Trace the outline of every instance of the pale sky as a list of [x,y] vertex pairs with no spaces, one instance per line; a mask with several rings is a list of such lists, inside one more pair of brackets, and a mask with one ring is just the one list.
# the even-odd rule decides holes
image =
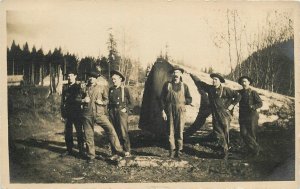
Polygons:
[[[7,11],[7,42],[9,47],[14,39],[18,44],[24,44],[26,40],[32,48],[33,44],[38,48],[43,47],[44,53],[51,49],[61,46],[64,52],[74,53],[80,57],[89,56],[97,57],[101,55],[107,56],[107,44],[109,32],[112,32],[117,40],[119,52],[134,59],[139,59],[142,65],[146,65],[154,62],[161,51],[165,53],[165,47],[168,43],[168,54],[175,60],[182,60],[187,64],[199,67],[207,67],[211,65],[215,71],[224,73],[229,71],[228,47],[223,43],[221,48],[217,48],[214,43],[214,39],[218,34],[227,32],[227,23],[226,12],[227,8],[233,9],[237,9],[241,21],[246,24],[247,35],[252,36],[264,23],[268,11],[283,8],[278,6],[270,8],[270,4],[245,4],[241,7],[237,7],[236,4],[226,7],[222,4],[211,2],[208,3],[196,1],[100,1],[78,1],[50,1],[46,1],[38,8],[38,4],[32,4],[25,9],[20,6],[17,10]],[[125,52],[124,49],[124,38],[125,40]]]

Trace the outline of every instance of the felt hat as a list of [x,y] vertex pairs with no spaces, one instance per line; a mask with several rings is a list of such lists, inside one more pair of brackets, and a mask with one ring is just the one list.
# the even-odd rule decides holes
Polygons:
[[247,79],[251,85],[253,81],[250,77],[246,76],[241,76],[238,80],[238,82],[241,86],[242,82],[243,79]]
[[210,77],[213,78],[215,77],[219,79],[221,83],[225,83],[225,79],[220,75],[222,74],[217,73],[214,73],[210,74]]
[[125,78],[123,74],[118,71],[114,70],[113,69],[110,73],[111,76],[115,75],[115,74],[120,76],[122,80],[121,79],[122,82],[125,81]]
[[92,77],[97,78],[101,75],[99,72],[95,71],[91,71],[86,73],[88,77]]
[[175,70],[178,70],[182,72],[183,73],[184,73],[184,69],[176,65],[174,67],[173,65],[173,69],[169,72],[173,73]]

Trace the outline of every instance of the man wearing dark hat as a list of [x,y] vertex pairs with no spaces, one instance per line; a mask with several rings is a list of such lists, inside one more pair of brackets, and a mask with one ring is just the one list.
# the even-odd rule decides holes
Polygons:
[[110,119],[118,135],[120,141],[122,145],[125,152],[125,157],[130,157],[131,153],[130,141],[128,133],[128,112],[133,109],[132,108],[132,99],[128,88],[123,86],[121,83],[125,81],[125,77],[119,72],[114,70],[115,71],[111,71],[111,77],[113,85],[109,90],[109,104],[108,106]]
[[225,79],[221,75],[213,72],[210,76],[213,80],[213,86],[201,81],[196,75],[190,74],[191,77],[194,81],[197,87],[205,90],[208,94],[212,115],[213,132],[217,139],[219,143],[221,143],[223,150],[224,159],[227,159],[228,155],[229,146],[229,130],[231,119],[231,115],[230,111],[232,111],[235,105],[239,102],[241,98],[238,92],[231,89],[227,87],[225,87],[220,83],[225,83]]
[[79,152],[82,156],[83,154],[83,133],[82,126],[80,118],[81,109],[80,98],[81,100],[80,93],[80,85],[76,83],[76,78],[77,76],[75,72],[68,71],[67,75],[68,83],[64,85],[63,86],[62,96],[61,107],[61,113],[62,117],[65,121],[65,132],[64,130],[65,137],[65,141],[67,148],[67,152],[66,152],[61,156],[69,155],[73,155],[73,145],[74,147],[73,138],[73,126],[74,124],[77,136],[77,141]]
[[183,131],[185,124],[185,105],[191,104],[192,100],[189,90],[188,86],[182,82],[182,75],[184,71],[181,67],[174,67],[172,71],[173,77],[172,81],[169,81],[165,83],[162,89],[161,98],[160,103],[161,101],[161,107],[162,115],[163,119],[167,122],[168,131],[169,147],[169,155],[171,158],[176,157],[180,157],[183,147]]
[[96,123],[101,126],[108,135],[112,150],[115,154],[110,158],[116,160],[120,154],[121,155],[123,151],[113,125],[110,122],[105,112],[106,106],[108,102],[108,96],[107,92],[104,88],[97,84],[97,78],[101,75],[97,72],[93,72],[88,73],[88,83],[85,91],[82,97],[83,113],[83,126],[85,135],[84,139],[86,144],[88,162],[93,163],[93,159],[95,158],[94,132],[94,124]]
[[251,154],[256,156],[259,154],[260,150],[259,144],[257,143],[256,136],[256,128],[258,124],[259,115],[257,111],[257,109],[262,107],[262,101],[257,92],[250,87],[252,83],[252,79],[247,76],[243,76],[239,78],[238,83],[244,88],[238,91],[241,95],[241,100],[239,103],[239,115],[240,133],[243,140],[246,145],[247,149]]

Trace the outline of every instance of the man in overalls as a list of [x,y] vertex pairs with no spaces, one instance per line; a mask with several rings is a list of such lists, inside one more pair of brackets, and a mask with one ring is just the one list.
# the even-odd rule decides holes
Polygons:
[[128,112],[133,109],[132,108],[132,100],[131,96],[127,87],[122,86],[122,82],[125,82],[125,77],[119,72],[115,70],[111,71],[111,77],[113,85],[109,90],[109,102],[108,106],[110,119],[117,133],[122,146],[125,152],[125,157],[127,157],[131,156],[131,150],[130,141],[128,133]]
[[82,100],[82,108],[83,120],[82,118],[84,133],[84,140],[86,145],[86,149],[87,153],[88,163],[92,163],[95,158],[94,130],[94,125],[95,123],[101,126],[108,135],[112,150],[115,154],[110,159],[115,160],[119,158],[119,155],[123,155],[123,151],[121,146],[117,135],[115,130],[113,126],[110,122],[106,114],[106,106],[108,102],[108,91],[104,89],[104,88],[97,84],[97,78],[101,75],[97,72],[89,72],[88,75],[88,83],[85,90],[83,91]]
[[229,130],[231,119],[231,112],[236,104],[240,101],[241,97],[239,93],[227,87],[222,86],[221,83],[225,83],[225,79],[221,75],[213,72],[210,76],[213,80],[213,86],[201,81],[196,75],[190,74],[191,77],[194,81],[197,87],[202,89],[208,93],[209,101],[211,109],[212,115],[213,132],[223,149],[222,153],[224,154],[224,159],[228,159],[229,141]]
[[243,76],[239,78],[238,83],[244,88],[238,91],[241,95],[241,100],[239,103],[239,115],[240,133],[243,140],[246,145],[247,149],[251,154],[249,155],[253,155],[255,156],[259,155],[260,149],[258,142],[257,144],[256,135],[256,128],[258,124],[259,115],[257,111],[257,109],[262,107],[262,101],[257,92],[250,87],[252,83],[252,79],[247,76]]
[[183,131],[185,124],[185,111],[186,113],[185,105],[191,104],[192,100],[189,90],[188,86],[182,82],[182,75],[184,71],[183,69],[178,67],[174,67],[172,71],[173,75],[173,78],[171,82],[169,81],[164,84],[161,95],[161,104],[162,118],[166,121],[168,129],[169,149],[169,155],[171,158],[176,157],[180,157],[183,147]]
[[73,139],[73,124],[74,126],[76,131],[79,154],[82,155],[84,154],[83,149],[83,130],[80,118],[81,109],[80,106],[80,101],[77,101],[81,99],[80,92],[80,85],[76,83],[76,78],[77,76],[75,72],[69,71],[67,75],[68,84],[63,85],[62,97],[61,106],[61,115],[65,122],[65,132],[64,130],[65,137],[65,141],[67,149],[67,151],[60,156],[73,155],[74,155],[73,148],[74,144]]

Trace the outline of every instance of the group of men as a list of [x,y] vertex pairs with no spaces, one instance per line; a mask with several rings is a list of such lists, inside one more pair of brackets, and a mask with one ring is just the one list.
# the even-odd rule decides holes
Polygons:
[[[196,76],[189,73],[194,82],[197,87],[199,92],[203,91],[207,94],[209,106],[204,106],[205,98],[203,103],[200,104],[207,109],[200,107],[200,111],[198,116],[199,124],[211,113],[212,117],[213,132],[211,136],[221,145],[222,153],[224,159],[228,159],[229,149],[229,130],[234,106],[239,103],[239,116],[240,132],[247,149],[247,153],[257,156],[261,150],[256,138],[256,128],[258,124],[258,114],[257,109],[262,107],[262,101],[257,92],[250,87],[252,80],[249,76],[243,76],[239,78],[238,83],[244,88],[240,90],[233,90],[222,85],[226,80],[219,74],[215,73],[210,74],[212,81],[212,85],[206,83],[202,81]],[[173,77],[172,81],[169,81],[164,84],[161,95],[161,105],[162,117],[167,123],[168,128],[169,150],[169,155],[171,158],[178,157],[182,154],[183,144],[183,131],[185,123],[185,105],[191,104],[192,100],[188,87],[182,80],[182,75],[184,71],[182,68],[175,66],[172,71]],[[202,96],[205,97],[204,93]]]
[[[87,158],[88,162],[92,163],[96,156],[95,152],[94,133],[94,125],[96,124],[101,126],[108,136],[110,142],[112,153],[111,159],[117,160],[120,156],[130,157],[131,153],[130,141],[128,133],[128,113],[132,107],[132,99],[128,89],[122,84],[126,78],[118,71],[111,71],[111,77],[113,85],[108,90],[97,82],[100,73],[92,71],[88,75],[88,81],[83,87],[76,82],[76,73],[72,72],[68,73],[68,84],[64,87],[62,97],[62,116],[65,120],[65,140],[68,151],[63,155],[73,155],[73,123],[76,129],[79,154]],[[260,148],[256,138],[255,129],[258,124],[258,114],[257,109],[262,106],[262,101],[257,92],[250,87],[252,80],[249,76],[243,76],[239,78],[238,83],[244,88],[240,90],[233,90],[222,85],[226,81],[221,75],[216,73],[210,74],[212,81],[212,85],[206,83],[202,81],[196,76],[189,73],[199,91],[207,94],[209,106],[204,106],[205,98],[202,99],[199,115],[197,119],[202,120],[212,113],[213,135],[215,139],[222,148],[221,152],[224,158],[228,159],[229,143],[229,130],[234,106],[239,103],[239,116],[240,132],[244,142],[249,152],[255,155],[259,154]],[[172,80],[166,82],[163,86],[160,98],[160,106],[163,120],[167,123],[167,134],[169,142],[169,156],[178,158],[182,155],[184,131],[186,112],[185,106],[192,104],[192,99],[188,85],[184,83],[182,76],[185,70],[175,65],[172,71]]]
[[130,142],[128,132],[128,113],[132,108],[132,99],[128,89],[121,84],[126,79],[119,71],[110,71],[113,86],[108,89],[106,86],[99,84],[97,79],[101,76],[99,71],[92,71],[87,74],[88,79],[86,83],[83,84],[77,83],[76,79],[77,75],[74,71],[67,74],[68,82],[63,88],[61,108],[62,117],[65,121],[65,139],[67,150],[62,156],[69,155],[74,155],[73,146],[74,146],[73,137],[73,123],[76,130],[79,154],[87,159],[88,163],[93,163],[96,156],[94,138],[94,125],[96,124],[102,127],[108,136],[110,142],[112,154],[111,159],[117,159],[121,156],[131,156]]

